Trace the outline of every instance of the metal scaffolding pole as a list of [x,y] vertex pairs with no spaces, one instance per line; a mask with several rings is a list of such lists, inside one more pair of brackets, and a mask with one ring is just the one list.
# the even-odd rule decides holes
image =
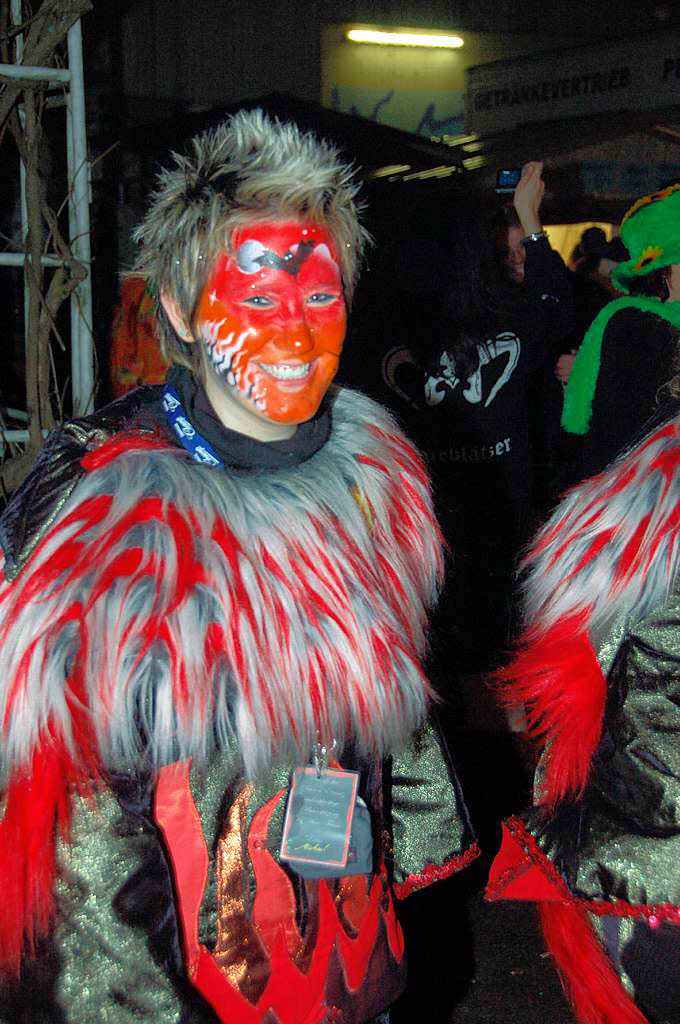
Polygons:
[[[67,34],[68,68],[36,67],[21,64],[23,41],[21,35],[17,37],[17,64],[0,64],[0,80],[7,79],[61,83],[66,87],[66,140],[69,196],[69,241],[73,255],[86,269],[87,275],[71,295],[71,357],[73,414],[77,416],[92,412],[94,399],[94,358],[89,204],[90,200],[89,164],[87,158],[87,150],[81,22],[77,20]],[[22,161],[20,165],[21,189],[22,238],[26,238],[27,231],[25,169]],[[0,266],[22,266],[25,261],[24,253],[0,252]],[[0,449],[3,441],[28,441],[28,432],[24,430],[3,431],[0,426]],[[22,23],[22,0],[11,0],[12,22],[16,27]],[[41,260],[45,266],[59,265],[61,258],[47,255]]]
[[69,217],[70,244],[74,255],[87,269],[87,275],[71,295],[72,391],[74,416],[92,412],[94,397],[94,360],[89,202],[90,197],[89,165],[87,159],[87,150],[82,49],[82,27],[79,19],[68,31],[68,55],[71,80],[68,93],[67,124],[68,175],[70,184]]

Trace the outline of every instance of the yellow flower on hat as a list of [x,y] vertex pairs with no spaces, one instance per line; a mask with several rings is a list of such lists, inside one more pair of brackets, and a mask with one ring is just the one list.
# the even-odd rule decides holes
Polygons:
[[663,267],[680,263],[680,182],[676,182],[636,201],[621,222],[621,238],[629,254],[629,259],[618,264],[612,272],[612,283],[622,292],[629,293],[635,280]]
[[663,256],[663,249],[659,246],[647,246],[642,251],[635,265],[635,270],[638,271],[642,269],[647,264],[659,259]]

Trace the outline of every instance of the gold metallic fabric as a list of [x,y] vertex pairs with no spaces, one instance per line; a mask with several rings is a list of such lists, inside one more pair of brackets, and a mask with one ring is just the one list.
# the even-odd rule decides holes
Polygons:
[[594,792],[592,817],[583,843],[576,883],[577,892],[589,898],[615,898],[638,904],[680,903],[680,598],[676,592],[662,609],[628,630],[610,674],[609,685],[621,694],[622,706],[612,711],[607,722],[611,743],[605,742],[593,771]]
[[61,876],[57,886],[58,918],[54,939],[61,963],[54,1000],[63,1011],[65,1020],[86,1024],[183,1024],[186,1019],[167,974],[149,955],[146,931],[123,924],[114,910],[114,900],[132,874],[143,866],[147,845],[156,839],[149,827],[123,812],[114,796],[104,791],[93,804],[76,798],[70,845],[60,847]]
[[429,865],[440,866],[461,855],[472,842],[472,833],[460,792],[453,772],[447,769],[448,758],[438,734],[431,723],[427,723],[401,753],[392,758],[391,799],[393,848],[392,852],[394,878],[397,883],[404,882],[409,876],[418,875]]
[[247,810],[253,786],[245,785],[229,809],[222,835],[218,841],[216,866],[217,886],[216,905],[217,939],[213,954],[220,968],[228,977],[232,985],[238,988],[254,1004],[264,989],[269,976],[268,965],[256,931],[247,913],[243,887],[247,845]]

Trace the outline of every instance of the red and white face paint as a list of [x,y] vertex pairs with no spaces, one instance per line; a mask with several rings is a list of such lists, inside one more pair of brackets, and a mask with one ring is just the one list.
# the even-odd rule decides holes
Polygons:
[[231,251],[220,254],[199,300],[195,322],[211,365],[227,392],[259,419],[294,425],[313,417],[337,371],[346,329],[346,312],[339,266],[333,243],[325,230],[310,222],[288,221],[257,224],[237,229],[231,237]]

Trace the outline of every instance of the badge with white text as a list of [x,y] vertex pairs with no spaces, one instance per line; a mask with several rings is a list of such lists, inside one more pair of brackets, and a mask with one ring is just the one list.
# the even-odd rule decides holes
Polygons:
[[290,789],[284,824],[280,856],[294,870],[305,877],[337,877],[356,871],[356,867],[348,865],[352,827],[357,801],[358,773],[353,772],[308,766],[294,770]]

